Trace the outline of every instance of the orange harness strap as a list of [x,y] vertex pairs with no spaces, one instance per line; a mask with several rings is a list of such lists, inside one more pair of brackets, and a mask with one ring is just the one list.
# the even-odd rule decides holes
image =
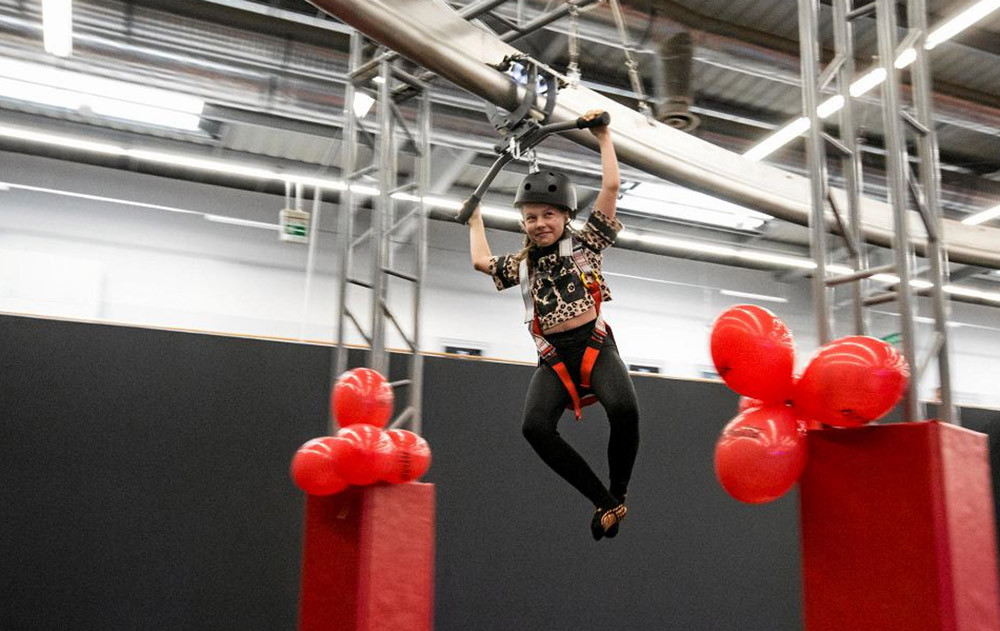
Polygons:
[[[590,388],[590,380],[593,369],[609,329],[607,326],[599,327],[595,324],[595,328],[584,354],[581,365],[581,387],[586,388]],[[603,323],[600,313],[601,295],[600,284],[595,275],[592,282],[586,285],[594,301],[599,320]]]
[[[600,314],[601,296],[600,281],[580,248],[574,247],[572,255],[577,266],[580,270],[581,277],[594,302],[597,319],[581,363],[580,388],[589,389],[592,372],[602,346],[610,331]],[[588,393],[581,397],[565,364],[559,356],[555,348],[544,338],[538,317],[535,313],[532,305],[529,331],[534,339],[540,357],[554,370],[570,396],[571,402],[566,407],[573,410],[576,420],[582,420],[582,407],[598,402],[594,393]],[[525,295],[526,307],[530,302],[530,280],[522,269],[522,291]]]

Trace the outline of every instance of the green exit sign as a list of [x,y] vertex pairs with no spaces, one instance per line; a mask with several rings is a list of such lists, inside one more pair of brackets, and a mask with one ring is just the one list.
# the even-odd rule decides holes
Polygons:
[[902,338],[901,333],[897,332],[881,337],[880,339],[888,343],[892,344],[896,344],[900,342]]

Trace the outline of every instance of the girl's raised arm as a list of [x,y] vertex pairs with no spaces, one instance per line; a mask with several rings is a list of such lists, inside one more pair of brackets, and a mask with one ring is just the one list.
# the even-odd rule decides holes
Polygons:
[[490,273],[490,261],[492,254],[486,236],[484,223],[482,219],[480,208],[477,206],[470,218],[468,222],[470,230],[470,247],[471,261],[474,268],[479,271],[488,274]]

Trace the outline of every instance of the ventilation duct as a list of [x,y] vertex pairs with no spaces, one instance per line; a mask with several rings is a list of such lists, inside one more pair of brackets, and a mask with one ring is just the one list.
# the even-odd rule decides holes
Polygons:
[[684,131],[691,131],[699,125],[700,121],[698,116],[689,111],[691,103],[692,38],[688,32],[682,31],[671,36],[660,45],[656,59],[656,71],[654,79],[655,99],[656,106],[655,115],[656,119],[674,128]]

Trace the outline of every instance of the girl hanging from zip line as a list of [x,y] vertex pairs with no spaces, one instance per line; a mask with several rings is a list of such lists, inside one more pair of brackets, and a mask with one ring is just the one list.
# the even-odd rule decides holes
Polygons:
[[[627,490],[639,444],[639,413],[636,393],[611,332],[601,315],[601,304],[612,297],[601,274],[602,252],[613,243],[622,226],[615,214],[620,181],[618,162],[608,127],[590,127],[600,146],[603,184],[586,223],[578,232],[569,225],[578,212],[574,186],[566,175],[546,169],[528,175],[519,186],[513,204],[522,214],[521,224],[526,236],[522,251],[493,257],[478,206],[469,221],[471,259],[475,269],[492,277],[499,291],[519,285],[525,301],[527,325],[538,349],[539,363],[528,388],[523,415],[523,434],[542,460],[594,504],[596,509],[589,523],[594,540],[616,536],[627,511],[625,504]],[[579,453],[564,440],[556,428],[564,410],[570,407],[579,421],[582,407],[598,401],[606,410],[610,427],[608,454],[610,484],[607,488]],[[595,110],[582,117],[589,120],[602,114]]]

